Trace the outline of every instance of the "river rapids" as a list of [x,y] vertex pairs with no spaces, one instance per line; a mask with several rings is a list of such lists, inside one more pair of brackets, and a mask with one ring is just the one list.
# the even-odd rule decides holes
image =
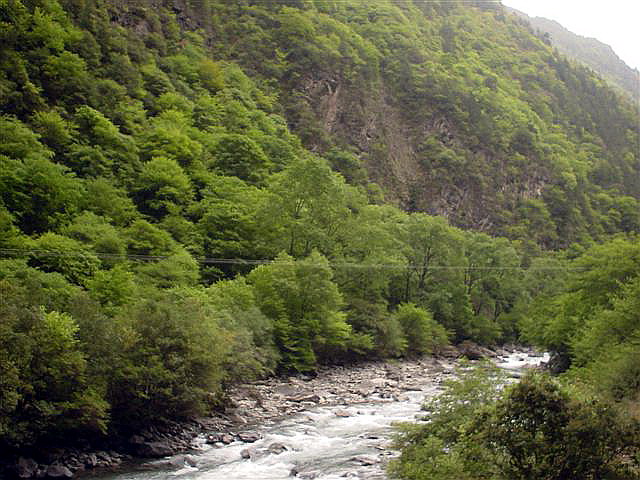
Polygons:
[[[385,466],[389,458],[395,455],[390,444],[394,423],[412,421],[421,415],[420,408],[425,398],[437,395],[441,388],[433,377],[426,376],[416,390],[404,392],[394,400],[373,397],[367,402],[344,406],[316,407],[257,428],[262,438],[253,443],[236,442],[223,446],[208,446],[203,438],[199,448],[190,455],[183,455],[157,461],[146,462],[125,472],[108,473],[93,477],[102,480],[287,480],[295,479],[340,480],[345,478],[375,480],[386,480]],[[534,357],[519,352],[499,359],[497,365],[512,372],[514,377],[524,369],[548,360],[548,356]]]

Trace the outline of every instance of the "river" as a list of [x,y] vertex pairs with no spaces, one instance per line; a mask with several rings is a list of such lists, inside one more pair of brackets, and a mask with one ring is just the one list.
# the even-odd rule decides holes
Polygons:
[[[346,478],[376,480],[386,479],[384,471],[388,458],[395,453],[389,448],[394,423],[414,420],[420,414],[420,407],[425,398],[436,395],[441,387],[429,376],[414,391],[407,391],[394,400],[373,397],[370,402],[341,406],[311,408],[289,418],[282,419],[260,429],[262,438],[253,443],[235,442],[229,445],[217,447],[207,445],[203,438],[200,448],[190,455],[144,463],[126,472],[109,473],[95,477],[104,480],[287,480],[294,478],[325,480],[340,480]],[[548,360],[547,356],[533,357],[518,352],[500,360],[498,366],[513,371],[515,375],[524,368]]]

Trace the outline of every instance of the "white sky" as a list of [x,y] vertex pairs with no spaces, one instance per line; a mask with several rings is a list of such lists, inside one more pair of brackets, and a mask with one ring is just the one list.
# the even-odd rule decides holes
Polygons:
[[532,17],[538,16],[555,20],[574,33],[587,37],[593,37],[611,46],[619,57],[633,68],[640,69],[640,0],[502,0],[503,4],[521,11]]

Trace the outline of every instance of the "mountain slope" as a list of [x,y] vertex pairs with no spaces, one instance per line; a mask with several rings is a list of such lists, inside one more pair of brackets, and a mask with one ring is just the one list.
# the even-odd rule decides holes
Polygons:
[[552,45],[565,55],[586,65],[631,96],[636,101],[640,101],[640,72],[630,67],[622,60],[618,56],[610,46],[594,38],[583,37],[568,30],[556,21],[541,17],[531,17],[524,13],[515,9],[508,8],[508,10],[527,20],[533,28],[547,35]]
[[532,238],[547,246],[565,245],[576,240],[599,236],[612,228],[602,216],[620,202],[635,206],[640,193],[638,146],[638,116],[633,107],[587,69],[573,65],[500,7],[480,2],[476,8],[467,2],[378,2],[373,6],[355,0],[343,2],[253,2],[241,7],[217,3],[217,24],[210,27],[215,49],[264,80],[278,92],[288,121],[309,148],[323,153],[335,148],[351,151],[363,163],[372,178],[386,189],[387,197],[408,210],[419,210],[446,216],[456,225],[517,237]]

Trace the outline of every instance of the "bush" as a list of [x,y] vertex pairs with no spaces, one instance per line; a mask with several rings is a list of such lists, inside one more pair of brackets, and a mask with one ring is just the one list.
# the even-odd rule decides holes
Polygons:
[[488,373],[474,372],[450,383],[442,396],[428,403],[425,408],[433,410],[426,424],[404,426],[397,442],[402,449],[401,456],[391,466],[391,471],[402,479],[418,480],[481,479],[505,480],[628,479],[638,478],[638,455],[640,451],[640,422],[624,419],[615,409],[596,400],[581,398],[565,390],[547,376],[531,375],[501,393],[496,385],[500,383]]
[[500,393],[496,385],[503,381],[497,368],[488,364],[482,364],[469,371],[468,365],[464,364],[458,368],[454,378],[446,382],[444,393],[423,404],[423,409],[429,413],[423,418],[428,422],[416,425],[408,424],[402,425],[395,444],[401,449],[401,456],[390,464],[390,471],[400,478],[410,480],[467,480],[491,477],[494,461],[490,458],[490,453],[476,437],[473,424],[491,410]]
[[401,327],[407,340],[407,353],[417,355],[431,353],[438,348],[448,344],[448,334],[444,327],[436,322],[430,312],[413,304],[401,304],[394,315]]
[[219,325],[216,313],[204,293],[198,289],[174,289],[158,297],[141,300],[115,320],[120,324],[117,350],[119,354],[110,376],[108,398],[112,406],[112,417],[117,427],[126,429],[138,427],[154,422],[206,413],[220,390],[223,373],[222,365],[230,344],[230,334]]
[[69,315],[53,311],[13,309],[9,307],[0,310],[0,434],[0,447],[21,447],[35,444],[41,441],[63,441],[80,433],[105,432],[108,405],[97,391],[92,388],[86,374],[87,364],[77,338],[78,325]]
[[503,477],[514,480],[542,479],[549,480],[578,479],[600,479],[612,474],[622,474],[625,469],[624,461],[640,451],[640,424],[625,423],[612,408],[597,401],[582,401],[572,398],[547,376],[532,376],[527,377],[508,391],[504,398],[499,401],[491,419],[483,427],[486,433],[487,447],[495,451]]

